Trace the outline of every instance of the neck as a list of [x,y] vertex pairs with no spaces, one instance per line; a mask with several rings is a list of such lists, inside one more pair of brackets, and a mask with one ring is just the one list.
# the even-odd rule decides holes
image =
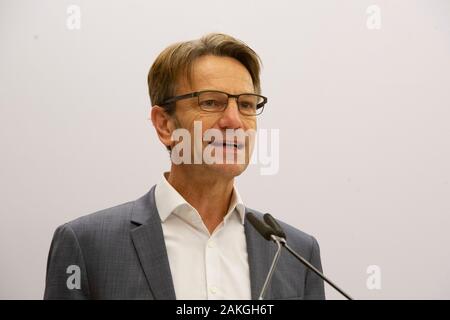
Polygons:
[[172,164],[170,173],[165,176],[167,180],[183,198],[197,210],[201,217],[205,225],[211,234],[222,221],[228,210],[233,191],[234,178],[229,178],[218,176],[213,176],[206,174],[199,174],[194,168],[177,166]]

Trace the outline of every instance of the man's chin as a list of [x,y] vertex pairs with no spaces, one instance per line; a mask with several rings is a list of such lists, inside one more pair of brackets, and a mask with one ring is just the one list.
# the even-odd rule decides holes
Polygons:
[[208,169],[219,175],[221,175],[232,178],[238,176],[244,172],[248,165],[249,164],[229,164],[226,163],[222,164],[210,164],[206,165]]

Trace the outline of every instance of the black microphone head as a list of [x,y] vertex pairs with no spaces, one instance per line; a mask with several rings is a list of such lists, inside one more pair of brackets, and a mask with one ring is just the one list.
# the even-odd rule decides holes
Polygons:
[[246,216],[248,220],[258,232],[259,233],[267,240],[271,240],[271,235],[274,234],[274,231],[262,221],[257,218],[252,212],[248,212]]
[[284,231],[277,221],[276,221],[274,217],[268,213],[264,214],[264,220],[273,230],[276,236],[286,239],[286,235]]

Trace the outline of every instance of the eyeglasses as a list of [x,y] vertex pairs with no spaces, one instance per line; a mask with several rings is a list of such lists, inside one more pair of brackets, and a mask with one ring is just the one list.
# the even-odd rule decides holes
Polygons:
[[187,99],[197,97],[198,99],[198,104],[201,109],[208,112],[220,112],[225,110],[228,105],[229,98],[235,98],[239,109],[240,113],[247,116],[255,116],[261,114],[268,99],[261,95],[250,93],[246,93],[235,95],[229,94],[225,92],[213,90],[206,90],[204,91],[200,91],[173,97],[164,101],[161,105],[167,105],[183,99]]

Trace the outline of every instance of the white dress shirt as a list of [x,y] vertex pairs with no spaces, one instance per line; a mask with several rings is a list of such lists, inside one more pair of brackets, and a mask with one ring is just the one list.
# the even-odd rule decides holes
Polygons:
[[168,257],[177,299],[251,299],[250,279],[244,226],[245,208],[235,186],[227,214],[214,231],[210,234],[197,210],[193,207],[170,185],[165,176],[168,172],[163,174],[161,182],[156,186],[155,193],[156,204],[161,220]]

